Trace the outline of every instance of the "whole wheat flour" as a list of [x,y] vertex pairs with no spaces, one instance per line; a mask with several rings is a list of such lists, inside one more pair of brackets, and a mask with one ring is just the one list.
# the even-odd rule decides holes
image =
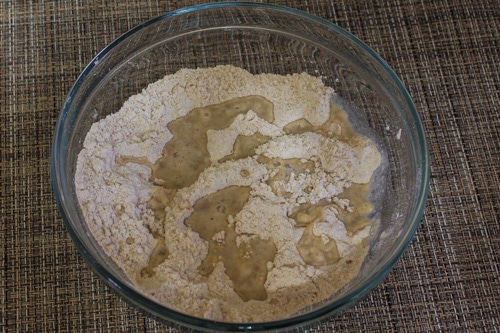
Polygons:
[[330,296],[356,275],[367,251],[363,241],[370,235],[370,222],[366,217],[372,208],[365,196],[371,177],[381,160],[379,152],[372,141],[348,129],[350,125],[339,120],[331,105],[333,90],[323,85],[321,80],[303,73],[285,76],[267,74],[255,75],[231,65],[205,69],[183,69],[156,82],[125,102],[120,111],[94,124],[88,133],[78,158],[75,179],[77,194],[86,222],[95,239],[144,294],[167,306],[198,317],[231,322],[251,322],[285,318]]

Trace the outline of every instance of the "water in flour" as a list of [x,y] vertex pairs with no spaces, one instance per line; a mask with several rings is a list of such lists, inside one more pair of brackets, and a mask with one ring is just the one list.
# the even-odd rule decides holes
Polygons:
[[150,85],[140,93],[128,99],[119,111],[94,124],[87,135],[78,158],[75,182],[78,198],[89,229],[104,250],[143,292],[162,304],[195,316],[230,322],[265,321],[287,317],[307,306],[325,299],[355,277],[367,251],[364,241],[370,234],[370,221],[367,217],[373,207],[366,198],[373,172],[380,165],[381,157],[374,143],[351,128],[342,110],[330,103],[334,92],[319,79],[303,73],[284,76],[269,74],[254,75],[233,65],[202,69],[183,69]]

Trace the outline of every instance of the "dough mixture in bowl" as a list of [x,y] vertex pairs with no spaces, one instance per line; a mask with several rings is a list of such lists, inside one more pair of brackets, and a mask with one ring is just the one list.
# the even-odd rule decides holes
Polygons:
[[269,74],[254,75],[233,65],[202,69],[183,69],[150,85],[139,94],[130,97],[119,111],[94,124],[88,133],[78,159],[75,180],[77,195],[88,227],[107,255],[115,261],[144,294],[167,306],[194,316],[229,322],[252,322],[282,319],[330,296],[355,277],[367,252],[366,242],[373,224],[369,217],[373,207],[367,195],[373,174],[381,163],[381,156],[374,142],[353,130],[344,111],[332,102],[333,90],[325,86],[320,79],[304,73],[284,76]]

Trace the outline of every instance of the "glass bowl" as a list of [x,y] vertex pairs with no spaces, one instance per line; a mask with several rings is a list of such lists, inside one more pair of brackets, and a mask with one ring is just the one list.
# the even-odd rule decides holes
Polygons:
[[[51,154],[52,181],[58,207],[74,242],[95,271],[114,291],[155,318],[184,327],[205,331],[242,331],[285,330],[301,327],[340,313],[358,301],[384,278],[403,253],[415,232],[423,214],[428,190],[429,176],[428,154],[423,129],[416,110],[405,88],[389,66],[371,49],[354,36],[328,21],[297,10],[273,5],[237,2],[200,5],[171,12],[142,24],[123,35],[101,51],[83,71],[70,91],[60,113],[55,129]],[[287,74],[304,72],[321,78],[326,85],[332,87],[356,124],[381,146],[386,170],[380,182],[373,187],[377,190],[375,204],[380,225],[371,238],[369,252],[357,277],[340,291],[324,301],[310,306],[294,316],[274,321],[253,323],[231,323],[206,320],[175,311],[159,304],[143,295],[98,245],[87,227],[77,200],[74,181],[77,157],[85,137],[92,124],[117,111],[130,96],[138,93],[149,84],[182,68],[211,67],[227,63],[255,73]]]

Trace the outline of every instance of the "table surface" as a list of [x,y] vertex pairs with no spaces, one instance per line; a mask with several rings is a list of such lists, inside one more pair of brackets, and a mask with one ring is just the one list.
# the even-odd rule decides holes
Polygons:
[[[431,168],[430,191],[424,218],[410,246],[388,276],[359,303],[344,314],[317,325],[309,332],[498,332],[500,324],[500,288],[499,265],[500,241],[500,108],[500,2],[496,0],[397,0],[393,1],[371,0],[297,0],[273,2],[307,11],[335,23],[359,37],[385,59],[403,81],[415,103],[426,130],[430,152]],[[168,11],[198,3],[194,1],[142,1],[96,0],[48,1],[0,1],[0,8],[0,286],[0,331],[142,332],[177,331],[142,314],[110,291],[90,269],[70,239],[56,206],[50,181],[50,149],[54,125],[65,97],[80,71],[103,47],[134,26]]]

